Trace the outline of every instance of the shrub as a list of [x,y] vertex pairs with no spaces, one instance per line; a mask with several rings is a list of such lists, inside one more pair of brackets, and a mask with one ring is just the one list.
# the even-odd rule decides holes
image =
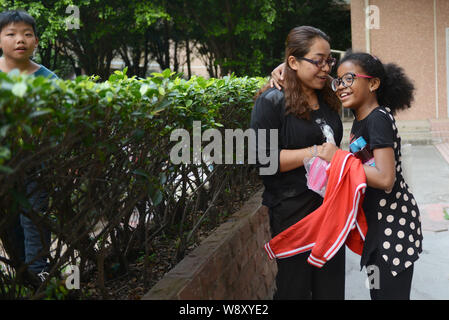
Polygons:
[[[255,93],[266,79],[258,78],[238,78],[234,76],[207,80],[198,76],[186,81],[168,70],[145,79],[128,78],[125,71],[115,72],[107,81],[100,83],[96,77],[79,77],[74,80],[52,80],[13,73],[0,75],[0,238],[7,255],[0,257],[2,263],[6,265],[0,273],[0,281],[5,282],[0,295],[12,298],[22,295],[24,291],[16,288],[17,283],[23,284],[29,275],[21,262],[12,227],[22,209],[31,207],[26,192],[26,185],[32,180],[48,193],[48,208],[44,213],[33,209],[27,214],[40,229],[47,228],[52,234],[50,277],[69,264],[78,264],[82,277],[91,273],[92,268],[97,270],[99,287],[104,291],[105,274],[126,271],[138,252],[144,252],[147,257],[151,255],[151,241],[162,232],[178,240],[177,260],[181,259],[189,242],[204,219],[218,214],[218,205],[238,196],[255,175],[251,165],[223,165],[212,167],[205,164],[172,164],[168,155],[175,142],[170,141],[170,133],[178,127],[192,132],[192,121],[201,120],[202,130],[210,128],[248,128]],[[32,293],[36,296],[45,292],[45,283]],[[234,190],[231,194],[223,190]]]

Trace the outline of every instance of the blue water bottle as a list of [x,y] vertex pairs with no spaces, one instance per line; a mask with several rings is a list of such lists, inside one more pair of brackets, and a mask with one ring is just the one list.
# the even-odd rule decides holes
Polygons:
[[372,152],[368,145],[363,137],[359,137],[359,138],[352,142],[349,147],[351,151],[357,158],[361,160],[363,164],[366,164],[374,167],[375,166],[374,157]]

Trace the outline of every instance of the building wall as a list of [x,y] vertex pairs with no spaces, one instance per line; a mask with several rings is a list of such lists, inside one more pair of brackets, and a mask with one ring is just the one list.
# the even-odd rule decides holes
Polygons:
[[[405,72],[413,81],[416,87],[415,100],[411,109],[399,113],[397,119],[402,120],[416,120],[448,118],[446,55],[446,29],[449,25],[449,1],[445,0],[368,0],[351,0],[351,9],[352,39],[353,50],[369,51],[377,56],[385,63],[393,62],[404,68]],[[365,7],[367,3],[379,7],[379,29],[369,29],[369,35],[366,34],[365,19]],[[434,26],[436,16],[436,34]],[[369,47],[367,47],[367,37],[369,41]],[[437,59],[434,58],[437,52]]]
[[449,28],[449,1],[445,0],[437,0],[436,5],[437,38],[438,56],[438,77],[439,115],[439,119],[449,118],[449,113],[448,97],[449,93],[448,82],[449,78],[448,69],[449,58],[446,57],[449,53],[449,35],[447,40],[446,37],[446,29]]

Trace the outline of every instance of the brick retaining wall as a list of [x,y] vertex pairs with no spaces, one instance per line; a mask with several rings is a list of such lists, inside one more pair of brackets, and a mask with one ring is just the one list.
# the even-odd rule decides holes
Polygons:
[[229,220],[220,226],[193,251],[188,255],[160,280],[142,299],[146,300],[177,299],[190,299],[194,300],[213,299],[227,300],[234,299],[271,299],[274,288],[274,280],[277,269],[275,262],[269,260],[262,246],[270,239],[268,212],[268,208],[261,205],[261,190],[248,200],[240,210],[231,216]]

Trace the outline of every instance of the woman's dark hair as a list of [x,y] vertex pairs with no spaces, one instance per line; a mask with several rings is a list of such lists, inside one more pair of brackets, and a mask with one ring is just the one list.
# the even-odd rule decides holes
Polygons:
[[[329,36],[319,29],[309,26],[301,26],[293,28],[288,34],[285,45],[285,61],[284,89],[286,113],[291,113],[300,118],[305,119],[310,119],[311,108],[308,103],[307,98],[302,88],[301,80],[298,77],[296,71],[289,66],[288,60],[289,56],[293,56],[297,58],[303,57],[309,53],[311,47],[316,39],[320,38],[330,42]],[[341,107],[340,102],[331,88],[329,79],[321,91],[321,95],[324,101],[335,111],[339,111]],[[267,84],[258,94],[270,88]]]
[[22,10],[9,10],[0,13],[0,32],[7,26],[10,24],[19,22],[23,22],[31,26],[33,30],[35,36],[37,37],[36,23],[34,18],[27,13],[26,11]]
[[404,110],[410,108],[414,98],[414,92],[415,88],[411,80],[407,77],[402,68],[392,63],[384,64],[376,57],[364,52],[354,52],[348,51],[340,62],[340,66],[343,62],[349,61],[362,68],[367,75],[381,79],[380,80],[380,85],[376,92],[377,99],[380,105],[385,107],[389,107],[394,115],[399,110]]

